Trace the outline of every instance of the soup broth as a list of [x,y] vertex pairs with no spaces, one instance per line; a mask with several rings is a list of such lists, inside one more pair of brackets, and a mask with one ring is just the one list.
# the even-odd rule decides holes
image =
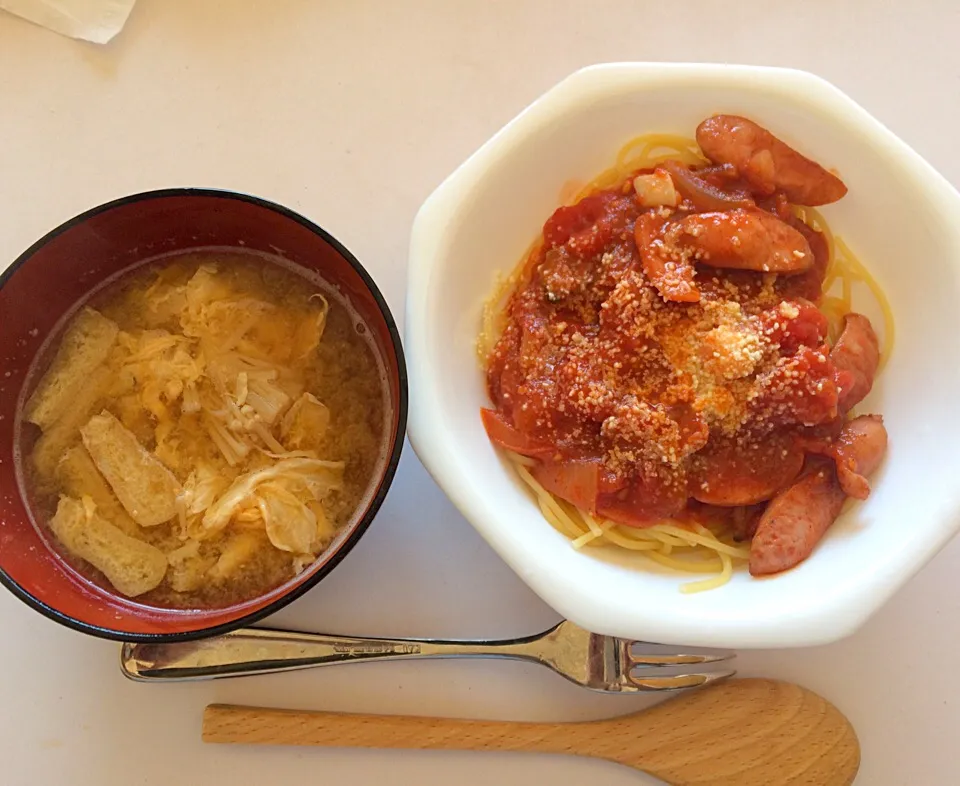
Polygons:
[[137,268],[96,293],[68,322],[43,358],[45,369],[21,413],[21,477],[39,527],[67,562],[85,578],[148,605],[177,608],[220,608],[256,598],[308,568],[365,504],[383,460],[386,400],[383,367],[365,326],[337,293],[277,262],[255,254],[204,250],[167,258]]

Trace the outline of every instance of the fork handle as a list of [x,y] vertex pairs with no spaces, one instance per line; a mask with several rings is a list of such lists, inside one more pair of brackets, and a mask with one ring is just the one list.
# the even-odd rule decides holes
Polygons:
[[536,644],[544,634],[520,639],[464,642],[427,639],[394,639],[334,636],[250,628],[203,640],[169,644],[125,643],[121,651],[121,669],[124,675],[135,681],[188,681],[286,671],[341,663],[379,660],[443,657],[500,657],[525,660],[540,660],[540,654]]

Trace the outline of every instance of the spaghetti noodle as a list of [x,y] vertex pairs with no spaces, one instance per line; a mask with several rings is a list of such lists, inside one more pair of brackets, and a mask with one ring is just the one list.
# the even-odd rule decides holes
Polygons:
[[[610,547],[632,551],[659,565],[680,572],[705,575],[703,579],[683,584],[680,591],[688,593],[717,588],[729,581],[735,568],[750,559],[749,544],[737,542],[728,517],[705,521],[666,519],[648,527],[627,526],[576,506],[545,489],[532,472],[537,460],[506,450],[506,454],[519,477],[531,491],[544,517],[556,530],[570,539],[574,548]],[[893,345],[894,327],[890,305],[881,289],[841,237],[833,235],[821,214],[812,208],[797,207],[794,214],[805,224],[824,236],[830,260],[823,280],[823,297],[819,308],[828,319],[830,341],[835,342],[841,331],[844,316],[850,312],[855,285],[865,285],[883,315],[885,351],[881,362],[885,362]],[[638,171],[649,171],[666,161],[678,161],[687,166],[706,166],[710,164],[694,140],[667,134],[646,134],[629,141],[617,154],[615,165],[579,189],[567,189],[574,196],[564,202],[571,206],[595,194],[623,187],[624,194],[633,189],[631,179]],[[513,292],[528,282],[545,243],[542,235],[525,254],[523,263],[507,277],[498,282],[493,296],[485,303],[478,352],[486,364],[505,326],[505,304]]]

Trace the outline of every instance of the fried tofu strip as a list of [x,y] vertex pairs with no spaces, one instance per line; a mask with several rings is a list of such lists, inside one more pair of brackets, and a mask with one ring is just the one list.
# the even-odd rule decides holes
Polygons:
[[39,437],[32,453],[31,457],[42,484],[47,485],[51,482],[59,462],[69,448],[80,442],[80,428],[104,401],[110,384],[113,372],[109,365],[103,364],[95,369],[87,378],[85,385],[72,400],[71,407],[51,426]]
[[46,431],[72,409],[78,397],[82,395],[94,371],[105,362],[117,339],[118,326],[95,310],[85,307],[76,317],[62,339],[54,359],[27,403],[25,409],[25,417]]
[[173,474],[151,453],[109,412],[104,411],[90,419],[81,430],[82,439],[94,462],[132,519],[142,527],[152,527],[168,521],[176,515],[176,499],[180,486]]
[[95,463],[86,449],[81,443],[67,450],[57,467],[57,476],[67,494],[78,499],[88,496],[94,502],[98,514],[126,534],[136,538],[139,527],[128,514],[96,467]]
[[167,559],[163,552],[150,544],[127,535],[100,516],[89,498],[84,502],[68,497],[61,497],[56,513],[50,523],[53,533],[71,553],[85,560],[102,572],[117,591],[128,597],[136,597],[156,588],[163,579],[167,569]]

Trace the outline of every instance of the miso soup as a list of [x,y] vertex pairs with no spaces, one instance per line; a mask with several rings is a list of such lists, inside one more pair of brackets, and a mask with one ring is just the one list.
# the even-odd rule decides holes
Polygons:
[[365,326],[335,289],[262,255],[204,249],[148,263],[106,285],[76,311],[40,357],[32,377],[39,380],[21,410],[22,477],[35,518],[65,559],[86,578],[146,605],[180,608],[219,608],[252,599],[289,580],[312,564],[352,518],[364,509],[385,457],[386,395],[383,365]]

